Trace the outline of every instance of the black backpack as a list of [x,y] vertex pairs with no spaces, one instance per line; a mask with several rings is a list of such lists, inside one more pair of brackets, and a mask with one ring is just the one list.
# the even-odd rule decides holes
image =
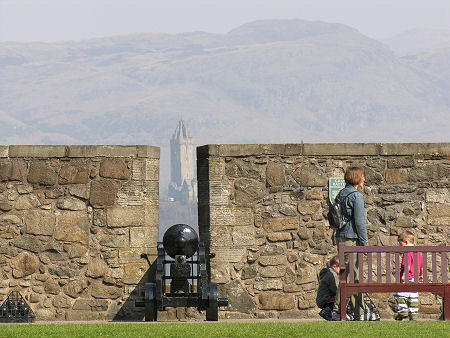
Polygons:
[[327,215],[328,220],[331,227],[337,229],[342,229],[347,224],[349,220],[345,217],[344,213],[344,202],[348,196],[358,191],[353,191],[348,194],[341,200],[338,194],[338,197],[337,195],[333,204],[332,205],[328,199],[329,207],[329,211]]

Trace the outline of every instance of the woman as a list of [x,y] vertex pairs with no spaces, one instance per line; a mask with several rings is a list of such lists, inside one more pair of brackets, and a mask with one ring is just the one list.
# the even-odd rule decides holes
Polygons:
[[[366,206],[364,196],[357,190],[364,186],[365,178],[365,170],[359,167],[351,167],[346,170],[344,178],[347,185],[338,193],[336,198],[342,202],[342,208],[345,217],[348,221],[344,227],[337,230],[335,236],[337,246],[341,241],[347,246],[369,246],[366,225]],[[354,311],[354,320],[364,319],[364,315],[365,309],[362,302],[362,295],[359,294],[351,297],[351,301]],[[338,289],[337,298],[333,309],[332,320],[340,320],[340,294]],[[358,282],[359,277],[358,270],[358,261],[357,256],[354,260],[354,272],[355,282]],[[347,281],[348,283],[349,259],[348,254],[345,254],[345,260],[347,275]]]

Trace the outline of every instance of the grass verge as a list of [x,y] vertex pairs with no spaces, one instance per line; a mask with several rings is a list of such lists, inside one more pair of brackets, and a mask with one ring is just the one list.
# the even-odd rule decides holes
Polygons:
[[0,325],[0,337],[83,337],[227,337],[366,337],[446,337],[450,337],[450,322],[437,321],[403,322],[381,322],[253,322],[249,323],[233,322],[203,323],[105,323],[67,324],[18,324]]

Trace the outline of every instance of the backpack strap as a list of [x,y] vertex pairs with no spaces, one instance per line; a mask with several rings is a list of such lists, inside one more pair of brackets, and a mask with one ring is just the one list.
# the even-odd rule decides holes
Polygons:
[[[341,200],[340,199],[341,209],[343,211],[344,217],[348,218],[347,217],[347,211],[345,207],[343,210],[342,205],[342,203],[352,194],[358,192],[356,189],[355,191],[353,191],[348,194]],[[347,223],[349,221],[348,219]]]

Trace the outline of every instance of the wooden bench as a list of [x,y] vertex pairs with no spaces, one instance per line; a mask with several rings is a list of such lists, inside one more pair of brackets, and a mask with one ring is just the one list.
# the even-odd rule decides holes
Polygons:
[[[447,254],[450,250],[450,246],[346,246],[341,242],[339,246],[340,272],[340,308],[341,320],[346,320],[346,304],[347,298],[359,293],[402,292],[430,292],[443,298],[443,314],[444,320],[450,320],[450,285],[448,279],[448,263]],[[412,252],[414,256],[414,282],[409,282],[407,278],[401,283],[400,274],[402,255],[408,252]],[[417,253],[422,252],[423,260],[423,281],[418,282]],[[346,270],[344,258],[344,253],[349,253],[349,282],[346,281]],[[354,264],[355,254],[358,255],[358,273],[359,281],[355,283],[354,272]],[[405,271],[409,271],[407,258],[405,264]],[[440,270],[438,262],[440,260]],[[375,262],[376,269],[373,268]]]

